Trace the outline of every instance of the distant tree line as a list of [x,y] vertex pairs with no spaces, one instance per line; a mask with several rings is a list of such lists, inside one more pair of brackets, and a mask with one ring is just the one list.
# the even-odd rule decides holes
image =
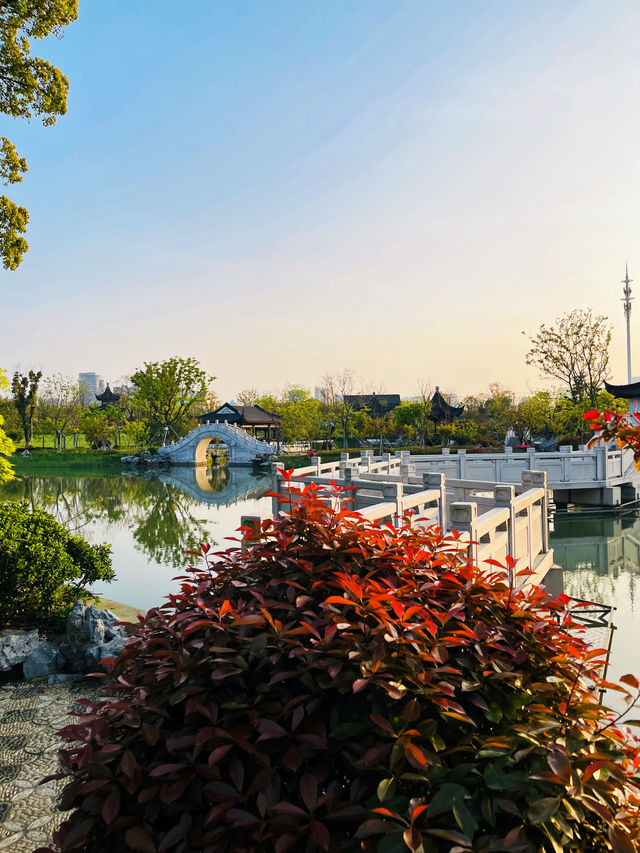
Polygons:
[[[605,318],[579,309],[540,327],[524,359],[537,367],[544,378],[555,380],[556,388],[537,391],[518,401],[512,390],[494,381],[484,392],[463,398],[464,414],[452,423],[435,423],[431,418],[432,383],[427,379],[417,381],[415,396],[383,414],[380,407],[354,404],[354,395],[384,400],[385,390],[371,381],[358,381],[350,368],[322,375],[320,400],[307,387],[291,384],[276,392],[265,393],[250,387],[238,392],[234,401],[241,405],[258,405],[282,418],[280,439],[286,444],[297,442],[334,444],[342,446],[385,445],[425,446],[447,444],[501,446],[509,429],[522,445],[534,437],[552,437],[573,442],[584,441],[589,434],[583,416],[590,408],[624,410],[627,402],[613,399],[602,387],[608,371],[611,330]],[[96,448],[155,446],[184,435],[197,424],[197,416],[216,409],[221,403],[211,385],[215,377],[208,375],[195,358],[176,356],[162,361],[145,363],[130,376],[115,403],[98,403],[76,380],[57,374],[44,376],[40,370],[16,371],[9,384],[6,375],[0,372],[0,391],[10,395],[0,398],[0,463],[11,451],[12,441],[28,448],[45,441],[58,449],[88,445]]]

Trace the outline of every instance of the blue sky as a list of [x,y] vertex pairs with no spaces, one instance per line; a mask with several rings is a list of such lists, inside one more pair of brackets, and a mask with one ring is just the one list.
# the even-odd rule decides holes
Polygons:
[[41,367],[46,373],[94,370],[113,380],[149,360],[192,354],[216,377],[219,395],[230,398],[242,388],[276,389],[287,382],[317,385],[323,373],[348,367],[379,389],[411,396],[421,376],[462,395],[501,381],[521,394],[544,384],[524,363],[527,333],[574,307],[592,307],[614,322],[613,373],[623,381],[625,364],[620,285],[627,257],[640,282],[638,179],[640,58],[640,8],[635,2],[308,2],[221,2],[194,0],[185,6],[163,0],[80,0],[79,20],[58,39],[35,43],[36,52],[54,61],[70,78],[69,112],[52,129],[2,118],[3,131],[29,161],[30,173],[8,194],[30,208],[29,252],[17,273],[3,272],[1,366]]

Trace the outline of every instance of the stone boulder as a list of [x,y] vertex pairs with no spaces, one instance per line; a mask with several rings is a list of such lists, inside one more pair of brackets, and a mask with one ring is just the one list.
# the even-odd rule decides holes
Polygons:
[[[39,639],[37,645],[31,645],[17,662],[24,661],[23,670],[26,678],[34,678],[48,675],[50,683],[60,683],[55,680],[59,676],[65,676],[64,680],[79,678],[90,672],[102,669],[105,673],[107,668],[99,663],[103,658],[117,657],[123,649],[127,639],[126,631],[115,614],[107,609],[99,609],[92,605],[86,607],[80,600],[74,606],[67,620],[66,632],[49,643]],[[37,637],[37,631],[32,633]]]
[[5,671],[22,662],[31,654],[44,646],[46,642],[44,638],[40,638],[37,629],[30,630],[4,629],[0,633],[0,671]]
[[41,677],[55,672],[58,659],[58,653],[54,643],[47,643],[29,655],[23,662],[23,674],[26,679],[31,679]]

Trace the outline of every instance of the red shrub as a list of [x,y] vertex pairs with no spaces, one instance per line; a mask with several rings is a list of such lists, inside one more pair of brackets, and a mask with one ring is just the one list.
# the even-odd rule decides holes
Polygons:
[[264,524],[247,551],[232,549],[214,556],[203,546],[206,567],[183,579],[182,592],[151,612],[112,669],[111,698],[93,705],[63,734],[77,744],[61,754],[73,777],[64,794],[64,807],[75,809],[55,838],[62,851],[137,851],[266,853],[270,851],[522,851],[632,851],[639,834],[638,748],[597,702],[590,688],[598,682],[599,656],[567,630],[566,599],[551,600],[539,589],[515,592],[507,571],[488,575],[468,562],[455,537],[406,525],[401,531],[369,523],[353,512],[331,510],[317,489],[310,486],[288,516]]

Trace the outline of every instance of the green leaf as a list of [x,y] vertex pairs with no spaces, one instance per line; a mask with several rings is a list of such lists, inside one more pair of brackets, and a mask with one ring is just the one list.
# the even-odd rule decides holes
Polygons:
[[549,797],[540,799],[531,805],[527,813],[528,820],[535,825],[543,823],[548,820],[551,816],[555,814],[560,804],[560,797]]
[[446,813],[451,811],[454,804],[461,804],[465,796],[469,796],[467,790],[463,787],[454,783],[444,783],[439,789],[429,803],[427,813],[429,821],[440,814]]
[[396,788],[396,784],[394,778],[388,778],[381,781],[378,786],[377,791],[378,798],[380,802],[384,802],[394,796]]

